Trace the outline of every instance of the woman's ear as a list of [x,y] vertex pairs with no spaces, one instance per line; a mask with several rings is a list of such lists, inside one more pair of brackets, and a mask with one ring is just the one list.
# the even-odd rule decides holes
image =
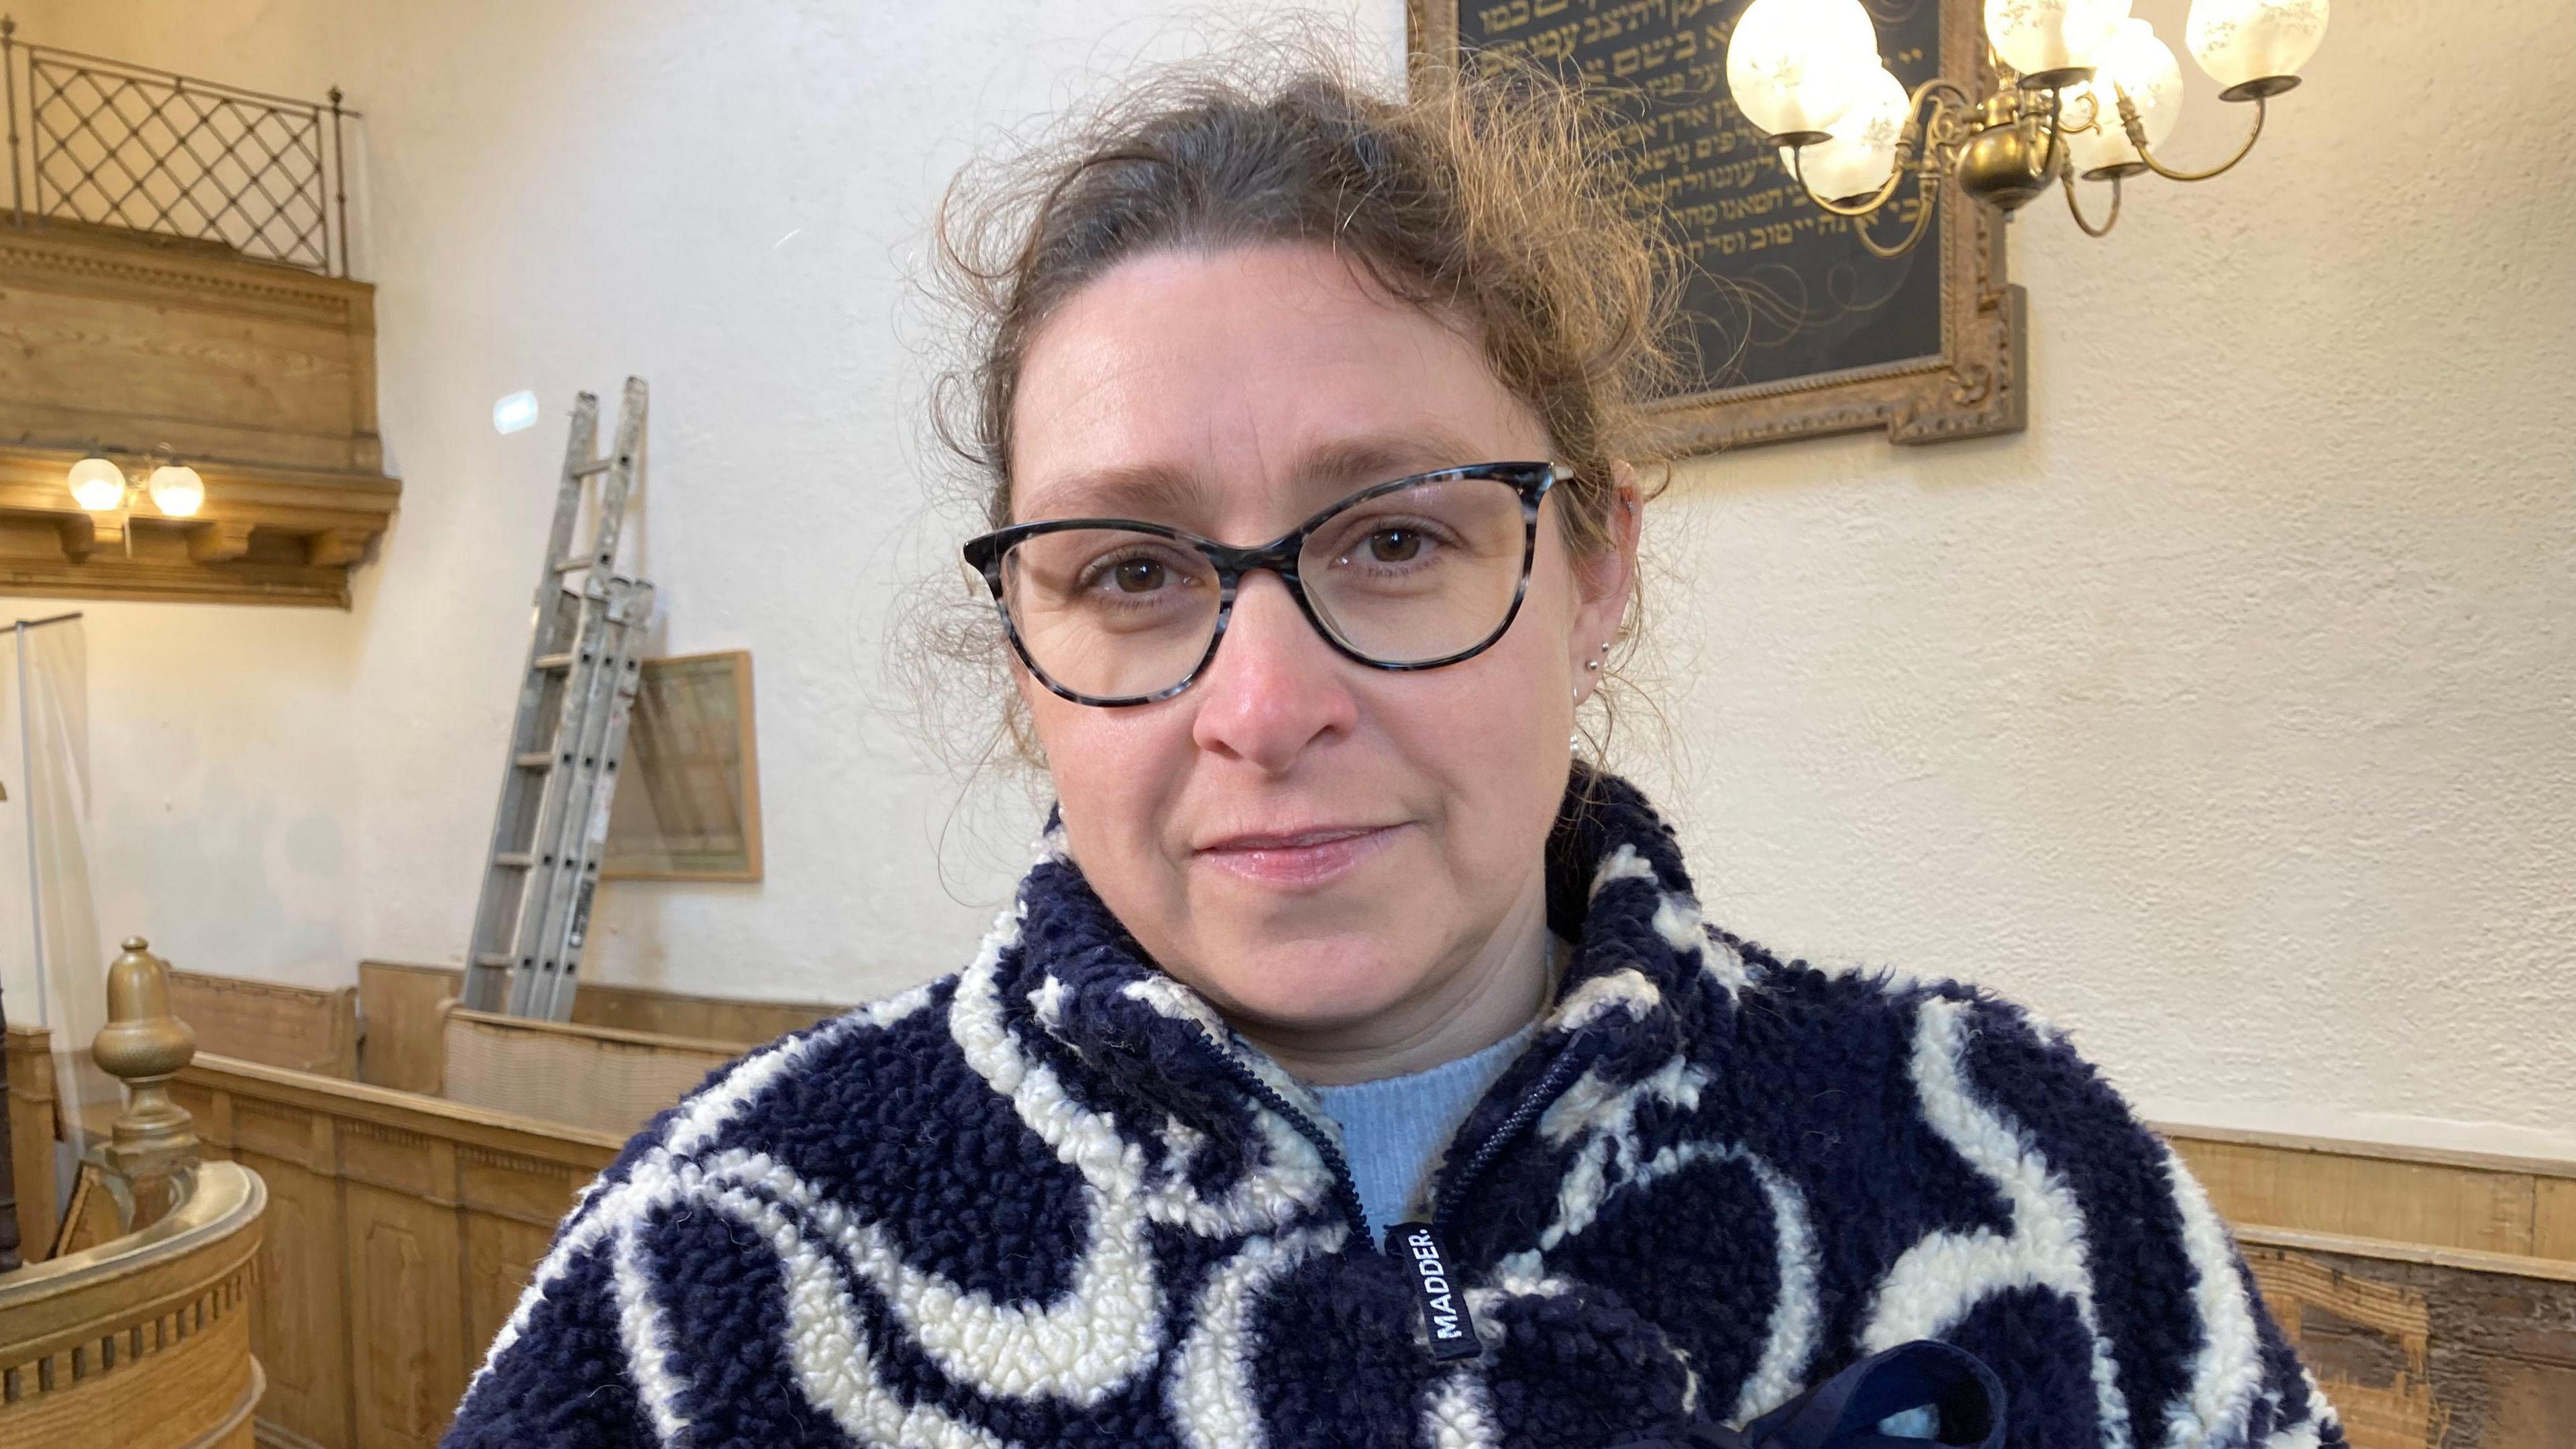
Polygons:
[[1606,538],[1605,545],[1572,561],[1576,590],[1576,614],[1569,650],[1579,696],[1590,693],[1625,615],[1636,584],[1642,496],[1632,467],[1623,461],[1613,467],[1614,492],[1604,519]]

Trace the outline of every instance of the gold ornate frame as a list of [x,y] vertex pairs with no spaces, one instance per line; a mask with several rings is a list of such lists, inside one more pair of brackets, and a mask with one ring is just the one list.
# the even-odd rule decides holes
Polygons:
[[[1940,256],[1942,350],[1935,356],[1741,387],[1709,389],[1665,402],[1654,411],[1660,449],[1677,457],[1882,427],[1894,443],[1920,444],[2024,431],[2028,425],[2026,294],[2006,278],[2004,217],[1944,184],[1936,227]],[[1995,80],[1985,51],[1979,0],[1939,0],[1944,71],[1990,89]],[[1456,0],[1407,0],[1408,69],[1453,62],[1457,51]]]

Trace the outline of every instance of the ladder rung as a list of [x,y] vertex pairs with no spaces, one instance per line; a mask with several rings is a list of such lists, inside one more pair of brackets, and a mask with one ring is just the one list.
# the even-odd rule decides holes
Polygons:
[[528,852],[503,852],[495,855],[492,860],[496,866],[523,868],[533,865],[533,855]]
[[553,566],[553,572],[559,575],[596,566],[595,561],[590,555],[558,560]]
[[474,960],[474,965],[490,968],[507,968],[513,964],[513,958],[506,953],[476,953]]
[[554,763],[556,756],[552,751],[532,751],[518,754],[514,757],[514,763],[521,768],[539,769],[548,768]]
[[604,457],[595,459],[574,469],[573,476],[578,477],[594,476],[608,471],[614,465],[615,459]]
[[540,671],[551,671],[567,669],[574,656],[569,652],[538,655],[534,661],[534,668]]

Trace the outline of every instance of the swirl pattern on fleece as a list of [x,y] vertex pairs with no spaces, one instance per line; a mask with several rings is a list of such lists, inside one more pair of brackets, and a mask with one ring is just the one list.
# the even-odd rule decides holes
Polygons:
[[579,1200],[466,1394],[447,1449],[782,1446],[1386,1446],[1592,1449],[1712,1420],[1738,1426],[1878,1348],[1931,1336],[1978,1354],[2007,1387],[2014,1449],[2334,1449],[2345,1442],[2332,1412],[2262,1306],[2230,1238],[2184,1167],[2059,1035],[2013,1006],[1961,984],[1811,968],[1706,925],[1670,830],[1624,780],[1577,769],[1548,849],[1550,928],[1578,945],[1557,997],[1524,1050],[1468,1115],[1431,1178],[1433,1213],[1482,1339],[1476,1358],[1434,1361],[1408,1272],[1369,1239],[1330,1122],[1302,1087],[1236,1041],[1203,999],[1155,969],[1081,878],[1056,831],[967,969],[782,1040],[732,1065],[646,1127]]

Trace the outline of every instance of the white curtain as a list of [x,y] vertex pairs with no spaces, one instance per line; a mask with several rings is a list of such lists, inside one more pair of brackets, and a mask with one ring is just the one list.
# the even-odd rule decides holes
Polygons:
[[85,1148],[81,1106],[119,1101],[120,1086],[91,1062],[90,1044],[105,1020],[104,958],[91,891],[86,653],[81,621],[76,615],[6,629],[10,656],[0,674],[0,700],[6,700],[6,755],[0,757],[0,778],[11,786],[0,819],[14,838],[0,852],[11,879],[0,881],[0,901],[23,901],[23,908],[2,913],[10,939],[0,951],[0,1007],[12,1023],[41,1024],[49,1029],[57,1091],[72,1155]]

